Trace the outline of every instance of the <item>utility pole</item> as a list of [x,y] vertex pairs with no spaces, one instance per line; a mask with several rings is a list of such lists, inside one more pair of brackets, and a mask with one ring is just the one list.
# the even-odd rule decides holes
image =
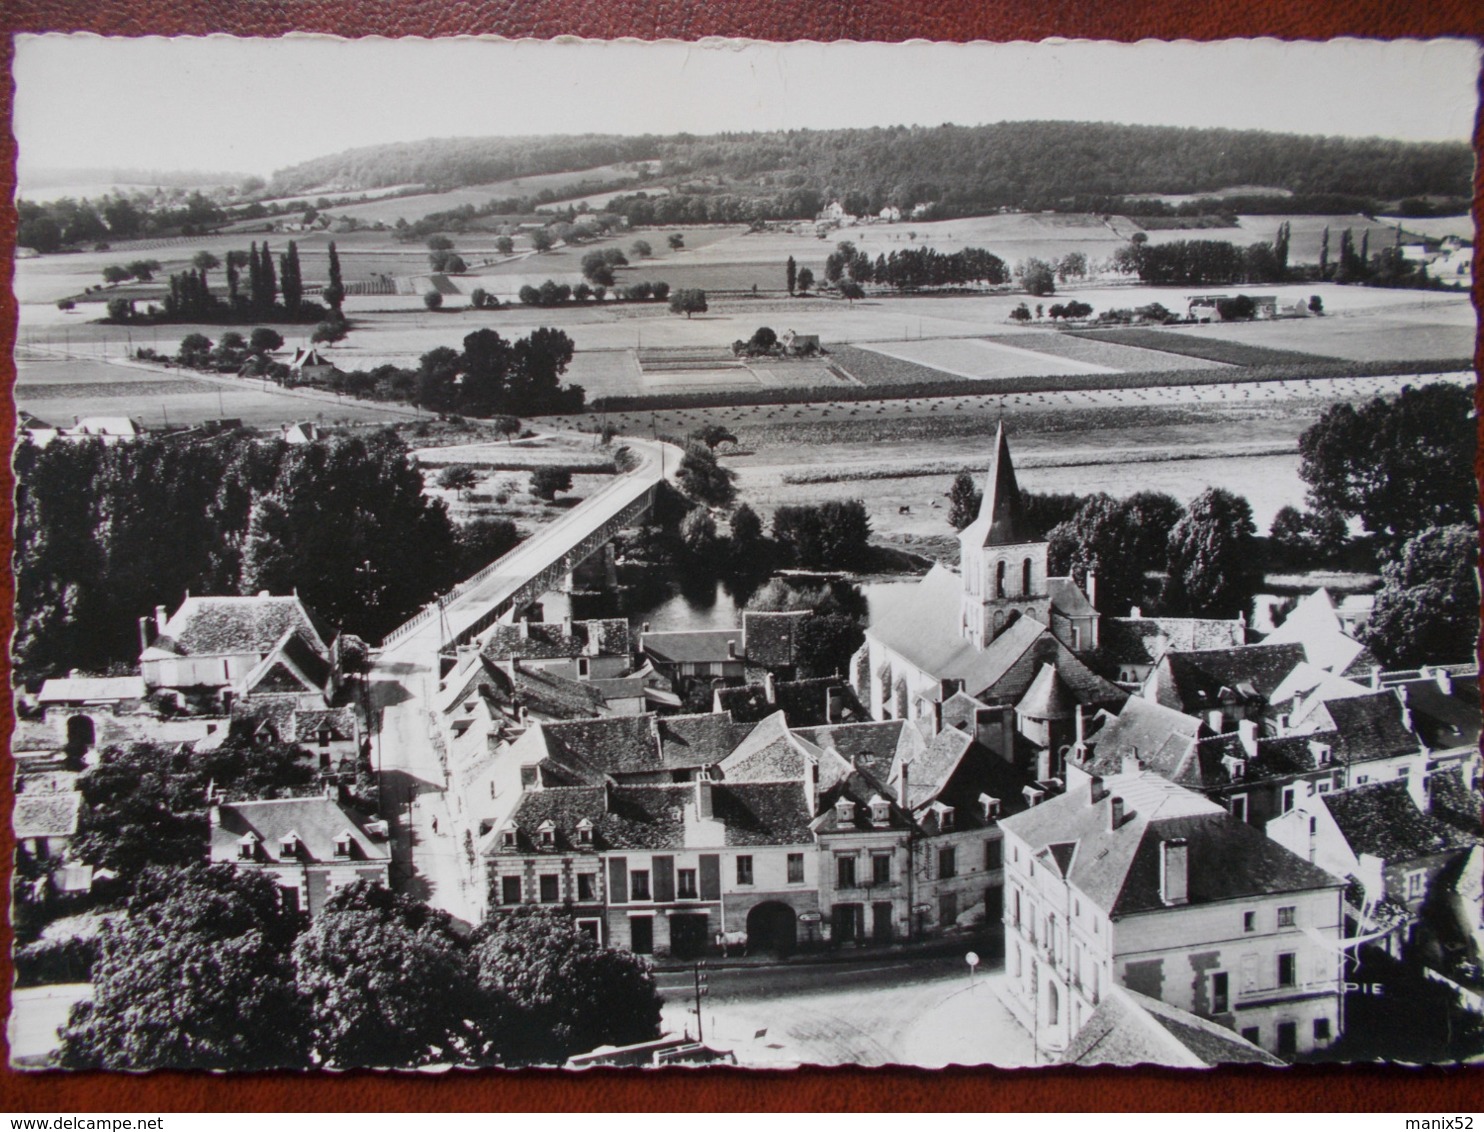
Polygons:
[[694,967],[694,989],[695,1011],[697,1023],[697,1042],[704,1042],[704,1032],[702,1019],[701,1000],[709,994],[707,975],[703,971],[706,965],[704,960],[696,963]]

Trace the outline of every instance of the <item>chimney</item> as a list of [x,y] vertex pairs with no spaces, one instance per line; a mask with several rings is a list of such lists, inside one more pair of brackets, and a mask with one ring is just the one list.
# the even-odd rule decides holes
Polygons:
[[1086,575],[1086,594],[1089,604],[1095,608],[1097,604],[1096,595],[1096,575],[1094,571],[1088,571]]
[[1142,612],[1139,606],[1135,605],[1130,608],[1129,618],[1137,620],[1142,618]]
[[1218,709],[1213,709],[1207,712],[1207,725],[1212,732],[1216,734],[1224,733],[1225,721],[1222,712]]
[[909,805],[909,764],[903,763],[900,769],[898,780],[898,804],[901,809],[907,810]]
[[517,621],[519,640],[529,640],[529,620],[523,618]]
[[1160,874],[1160,888],[1162,902],[1169,906],[1183,905],[1189,902],[1188,887],[1188,842],[1181,837],[1161,841]]
[[1255,757],[1257,752],[1257,721],[1246,719],[1239,721],[1238,729],[1240,742],[1248,757]]
[[561,630],[564,637],[568,637],[572,636],[573,623],[570,613],[563,617],[561,623]]
[[1451,696],[1453,693],[1453,687],[1451,675],[1440,667],[1436,673],[1436,682],[1439,689],[1444,695]]
[[1090,800],[1091,804],[1095,804],[1102,800],[1105,795],[1104,781],[1102,777],[1098,775],[1094,775],[1089,778]]
[[727,642],[727,659],[736,659],[737,655],[737,643],[735,638],[729,638]]
[[1431,804],[1430,781],[1427,774],[1425,758],[1417,758],[1409,767],[1405,781],[1407,790],[1418,810],[1424,814],[1430,812]]
[[157,633],[163,633],[167,624],[168,619],[165,606],[161,605],[156,605],[154,614]]
[[771,705],[776,703],[776,686],[774,674],[770,671],[765,673],[764,678],[764,690],[766,702]]
[[1370,679],[1370,688],[1374,691],[1380,689],[1380,677],[1381,669],[1377,666],[1373,666],[1371,670]]
[[148,616],[138,618],[138,627],[139,643],[141,652],[149,648],[154,637],[153,624]]
[[1002,708],[1001,715],[1001,739],[1004,759],[1013,765],[1015,761],[1015,719],[1013,707],[1007,705]]
[[1116,831],[1124,821],[1124,798],[1115,796],[1109,799],[1109,831]]
[[1139,759],[1137,747],[1132,747],[1129,752],[1123,755],[1121,761],[1121,774],[1138,774],[1143,768]]
[[713,807],[712,784],[708,779],[702,777],[696,779],[696,812],[698,820],[709,820],[713,818]]
[[643,621],[641,627],[641,633],[648,634],[651,630],[651,623],[647,621]]

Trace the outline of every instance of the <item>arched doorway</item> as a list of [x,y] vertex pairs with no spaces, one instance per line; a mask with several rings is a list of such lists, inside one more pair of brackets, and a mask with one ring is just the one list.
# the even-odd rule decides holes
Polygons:
[[87,715],[75,715],[68,718],[66,724],[66,749],[72,753],[81,754],[92,748],[96,741],[96,733],[94,721]]
[[747,919],[748,949],[749,953],[768,952],[781,956],[789,955],[796,949],[797,937],[796,916],[794,910],[786,904],[775,902],[764,902],[750,909]]

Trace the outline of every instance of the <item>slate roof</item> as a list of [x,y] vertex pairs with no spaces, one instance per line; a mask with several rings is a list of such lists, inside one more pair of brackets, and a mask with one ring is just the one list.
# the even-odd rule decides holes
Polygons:
[[1400,699],[1390,690],[1325,702],[1324,708],[1343,744],[1346,757],[1351,764],[1420,752],[1419,740],[1405,727]]
[[[1151,772],[1143,771],[1105,778],[1101,797],[1093,802],[1090,785],[1080,787],[1004,820],[1001,826],[1026,842],[1034,855],[1053,843],[1075,844],[1068,873],[1069,882],[1112,917],[1163,910],[1159,884],[1160,842],[1184,837],[1188,846],[1190,905],[1339,886],[1340,881],[1273,842],[1259,831],[1234,819],[1216,804]],[[1109,811],[1113,797],[1124,799],[1126,817],[1116,831],[1109,828]]]
[[1047,586],[1052,608],[1066,616],[1078,618],[1096,616],[1097,612],[1080,586],[1070,577],[1047,578]]
[[497,690],[497,697],[507,703],[512,711],[524,706],[535,716],[555,720],[589,719],[606,713],[606,700],[602,690],[585,682],[571,679],[537,668],[516,667],[513,682],[508,672],[496,667],[491,677],[490,686]]
[[1028,690],[1016,705],[1016,712],[1032,719],[1044,721],[1072,719],[1079,704],[1053,664],[1043,664]]
[[1241,622],[1212,619],[1151,617],[1128,618],[1103,617],[1100,624],[1100,648],[1107,657],[1116,662],[1151,665],[1157,663],[1168,648],[1180,651],[1200,651],[1231,648],[1245,644],[1245,627]]
[[[663,785],[659,786],[614,786],[605,791],[602,787],[556,787],[525,792],[510,821],[518,828],[517,848],[507,849],[497,841],[492,852],[525,855],[598,851],[606,849],[641,849],[656,850],[684,848],[685,808],[696,804],[694,785]],[[577,826],[584,818],[594,823],[593,846],[579,845]],[[549,819],[555,825],[555,845],[543,847],[539,843],[539,827]]]
[[762,611],[745,611],[742,618],[746,657],[749,662],[766,667],[781,667],[795,665],[797,658],[797,635],[800,626],[813,615],[810,610],[780,612]]
[[1245,702],[1255,699],[1265,701],[1296,666],[1307,659],[1302,644],[1291,643],[1274,645],[1249,645],[1236,648],[1186,652],[1173,650],[1166,652],[1152,676],[1157,701],[1165,706],[1192,713],[1203,713],[1226,702]]
[[923,750],[905,763],[907,770],[907,798],[909,806],[914,812],[934,800],[973,743],[972,735],[953,728],[946,728],[929,740]]
[[80,793],[74,791],[41,793],[20,793],[15,798],[13,816],[13,830],[16,840],[43,837],[70,837],[76,832],[82,798]]
[[1411,713],[1414,730],[1431,750],[1442,750],[1458,747],[1476,747],[1479,743],[1481,728],[1480,688],[1476,673],[1448,680],[1449,690],[1445,692],[1436,679],[1421,679],[1407,682],[1398,686]]
[[1250,757],[1237,732],[1230,732],[1200,739],[1172,779],[1180,784],[1196,788],[1210,788],[1228,785],[1233,782],[1223,760],[1228,757],[1245,760],[1242,781],[1263,781],[1306,774],[1322,769],[1314,745],[1330,745],[1332,761],[1337,765],[1345,764],[1344,749],[1336,732],[1322,731],[1297,735],[1257,738],[1254,753]]
[[569,623],[549,622],[498,623],[490,629],[482,650],[484,655],[495,661],[514,659],[547,660],[599,655],[630,655],[630,634],[627,620],[621,618],[573,621]]
[[661,748],[661,757],[666,767],[674,769],[711,766],[721,763],[753,730],[752,724],[735,722],[728,712],[658,717],[656,724]]
[[330,663],[317,644],[306,635],[300,626],[287,630],[270,651],[244,681],[244,686],[250,691],[264,681],[278,664],[285,661],[317,690],[325,690],[330,683],[332,672]]
[[724,823],[726,845],[733,846],[796,845],[811,844],[810,815],[802,782],[714,784],[712,788],[713,816]]
[[1030,527],[1025,515],[1023,502],[1016,479],[1004,425],[1001,421],[997,429],[993,452],[986,476],[978,517],[959,535],[962,545],[983,547],[1025,544],[1042,540]]
[[560,763],[594,769],[604,774],[619,776],[628,773],[643,773],[666,769],[662,758],[652,714],[569,721],[557,721],[540,724],[549,755]]
[[810,741],[790,731],[786,717],[780,711],[759,722],[748,735],[720,764],[721,779],[728,782],[749,781],[801,781],[811,760],[817,763],[825,753]]
[[648,632],[641,635],[640,648],[646,654],[663,663],[719,663],[727,661],[741,662],[743,658],[743,641],[741,627],[724,629]]
[[795,681],[777,681],[774,686],[774,700],[769,702],[764,684],[751,684],[717,688],[715,695],[716,704],[721,710],[728,711],[739,721],[758,722],[777,711],[783,711],[792,727],[818,726],[830,722],[829,704],[832,697],[844,713],[859,719],[869,718],[869,713],[860,703],[847,681],[840,677],[829,676]]
[[1226,1028],[1125,988],[1112,986],[1061,1056],[1062,1063],[1086,1066],[1106,1065],[1127,1066],[1150,1064],[1166,1067],[1205,1067],[1237,1063],[1282,1066],[1286,1063]]
[[[811,829],[819,834],[864,832],[882,829],[898,831],[910,830],[915,826],[910,817],[898,806],[889,787],[863,768],[851,766],[848,761],[832,753],[822,752],[819,767],[819,788],[816,804],[817,815],[811,824]],[[879,797],[889,802],[887,825],[883,827],[874,826],[869,802],[873,797]],[[851,821],[842,823],[836,804],[843,798],[848,798],[855,803]]]
[[812,727],[795,729],[796,734],[821,749],[833,749],[848,761],[853,761],[883,783],[890,781],[891,771],[903,730],[908,726],[903,720],[888,720]]
[[1429,776],[1429,785],[1432,815],[1440,820],[1447,822],[1471,837],[1478,837],[1484,829],[1484,794],[1474,785],[1465,783],[1462,768],[1453,767],[1446,770],[1437,771]]
[[983,745],[976,742],[970,744],[934,796],[935,801],[953,807],[955,812],[955,829],[987,828],[1000,820],[986,818],[981,795],[1000,801],[1000,819],[1030,808],[1024,792],[1026,787],[1035,785],[1031,777],[1018,771],[1015,766]]
[[1323,796],[1323,801],[1350,847],[1357,856],[1364,852],[1383,859],[1389,864],[1408,861],[1478,844],[1480,840],[1433,816],[1418,809],[1404,780],[1363,785]]
[[143,677],[136,675],[119,677],[81,677],[55,678],[44,681],[37,702],[43,705],[51,703],[80,703],[143,699],[146,693]]
[[281,839],[291,833],[297,834],[302,844],[300,855],[288,859],[299,862],[331,862],[348,860],[334,856],[334,842],[343,832],[349,832],[353,843],[351,862],[386,862],[391,858],[390,842],[383,839],[372,839],[365,830],[366,818],[332,798],[317,797],[225,803],[217,808],[218,821],[211,828],[211,859],[236,861],[238,842],[247,833],[256,834],[260,842],[258,860],[270,862],[281,861]]
[[270,652],[291,630],[301,629],[323,648],[324,638],[307,609],[296,595],[284,596],[259,595],[251,597],[187,597],[167,622],[163,630],[150,647],[170,654],[195,656]]
[[1093,752],[1087,767],[1093,773],[1108,775],[1120,773],[1124,756],[1136,756],[1144,766],[1172,779],[1203,726],[1199,719],[1139,697],[1132,697],[1124,703],[1119,713],[1088,740]]

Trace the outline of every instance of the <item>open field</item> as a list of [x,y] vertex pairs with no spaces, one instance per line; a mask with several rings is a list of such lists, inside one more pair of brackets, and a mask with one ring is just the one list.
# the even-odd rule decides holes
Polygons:
[[1182,336],[1210,341],[1331,355],[1353,361],[1394,361],[1472,357],[1476,332],[1473,325],[1452,325],[1388,318],[1379,313],[1376,317],[1348,317],[1284,321],[1268,324],[1211,324],[1182,328]]
[[359,222],[393,224],[400,218],[412,223],[432,213],[448,211],[469,204],[479,207],[492,200],[535,195],[546,190],[565,194],[578,193],[583,184],[604,185],[623,180],[637,180],[641,174],[629,165],[609,165],[587,169],[536,175],[464,187],[440,193],[426,193],[390,199],[371,201],[327,210],[335,217],[355,217]]
[[1380,216],[1376,220],[1392,225],[1401,225],[1405,232],[1420,235],[1430,239],[1442,239],[1449,236],[1454,236],[1473,243],[1476,235],[1472,216],[1467,213],[1459,216],[1419,218],[1403,218]]
[[1299,365],[1319,361],[1334,361],[1339,359],[1246,343],[1227,342],[1219,339],[1200,338],[1163,327],[1144,328],[1128,327],[1103,330],[1069,331],[1070,336],[1093,342],[1105,342],[1175,355],[1182,359],[1191,358],[1233,366]]

